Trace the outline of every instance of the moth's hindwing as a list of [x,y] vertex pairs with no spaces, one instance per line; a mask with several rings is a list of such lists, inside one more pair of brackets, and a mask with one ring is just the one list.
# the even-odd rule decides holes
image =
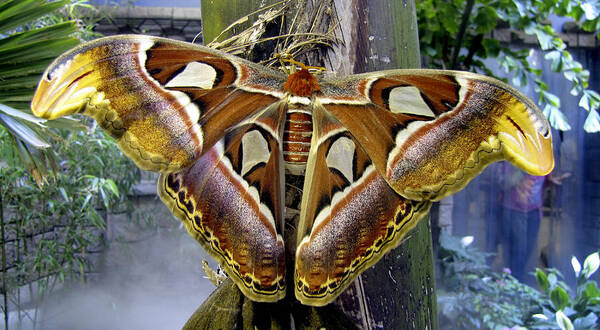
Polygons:
[[226,271],[246,296],[256,301],[273,302],[285,297],[285,254],[282,234],[283,222],[283,181],[281,144],[279,138],[283,115],[278,106],[272,106],[260,116],[230,132],[189,168],[180,172],[162,175],[159,182],[159,193],[164,203],[181,219],[189,233],[214,257],[223,265]]
[[319,110],[315,108],[313,112],[314,124],[313,146],[309,156],[303,196],[298,236],[295,271],[295,295],[304,304],[319,306],[329,303],[351,283],[361,272],[374,264],[387,252],[398,245],[405,236],[429,210],[430,202],[407,200],[395,192],[378,172],[356,139],[338,122],[326,114],[324,109]]
[[406,198],[417,200],[438,200],[460,190],[491,162],[506,159],[531,174],[543,176],[552,170],[554,163],[549,125],[540,110],[528,99],[515,89],[497,80],[480,75],[463,72],[432,70],[393,70],[353,76],[321,84],[322,95],[320,101],[330,114],[342,123],[356,138],[372,160],[379,172],[396,191]]

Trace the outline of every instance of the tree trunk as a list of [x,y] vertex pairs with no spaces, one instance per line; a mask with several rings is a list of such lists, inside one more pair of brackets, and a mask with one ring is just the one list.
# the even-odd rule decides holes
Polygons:
[[[379,261],[376,266],[366,271],[336,302],[360,328],[437,329],[436,303],[429,217],[420,222],[404,243]],[[338,37],[344,42],[335,46],[325,57],[325,66],[341,74],[346,74],[394,68],[420,68],[420,60],[414,0],[387,1],[382,4],[376,1],[352,0],[328,0],[335,4],[332,12],[339,20]],[[244,297],[231,281],[227,281],[216,290],[189,320],[184,329],[197,329],[211,327],[289,328],[291,319],[296,328],[352,328],[352,323],[332,305],[321,308],[311,308],[294,301],[293,291],[288,292],[287,302],[273,304],[255,303]],[[204,43],[214,39],[222,30],[241,17],[259,8],[259,1],[227,0],[204,0],[202,4]],[[309,11],[324,1],[315,0],[300,10]],[[221,320],[219,324],[211,323],[215,318]],[[323,25],[337,23],[335,19]],[[294,236],[286,233],[286,240]],[[320,63],[307,63],[314,66]]]
[[[394,329],[434,329],[438,327],[437,318],[433,255],[429,217],[420,222],[406,241],[383,258],[373,267],[365,271],[354,283],[353,297],[341,297],[340,302],[346,311],[348,306],[361,306],[361,319],[362,327],[373,328],[380,327]],[[417,21],[414,0],[391,1],[335,0],[335,9],[340,29],[338,36],[343,42],[337,45],[329,52],[327,62],[329,68],[341,74],[347,74],[398,68],[420,68],[420,58]]]
[[[264,6],[277,2],[274,0],[201,0],[202,26],[202,32],[205,44],[209,43],[221,33],[224,29],[237,20],[259,9],[261,4]],[[243,25],[235,29],[231,31],[235,35]]]

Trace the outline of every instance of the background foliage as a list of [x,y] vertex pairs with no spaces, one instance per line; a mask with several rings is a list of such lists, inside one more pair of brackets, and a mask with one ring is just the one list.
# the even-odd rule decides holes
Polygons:
[[[4,127],[13,139],[13,145],[24,165],[31,173],[39,185],[46,182],[49,171],[56,167],[56,159],[50,148],[47,128],[73,128],[78,123],[70,118],[48,121],[33,117],[29,108],[32,96],[43,70],[59,55],[78,44],[82,40],[88,40],[96,36],[92,31],[92,25],[97,19],[91,6],[79,1],[66,0],[49,2],[42,0],[7,0],[0,3],[0,81],[0,126]],[[79,16],[84,9],[87,16]]]
[[582,31],[592,33],[598,37],[597,33],[600,28],[600,1],[564,0],[426,0],[416,2],[421,49],[425,57],[425,65],[435,68],[455,69],[479,72],[494,76],[483,60],[494,57],[505,72],[513,78],[508,82],[517,87],[523,87],[533,80],[538,97],[538,103],[553,127],[559,130],[567,130],[571,128],[561,108],[560,98],[549,91],[547,83],[539,79],[542,73],[541,69],[532,66],[528,59],[531,49],[527,47],[515,49],[515,45],[503,44],[493,36],[492,31],[497,28],[508,27],[514,31],[523,31],[528,35],[535,36],[546,60],[551,61],[553,71],[562,73],[563,78],[571,82],[571,94],[580,96],[579,106],[589,113],[583,127],[588,132],[600,132],[600,117],[597,110],[600,105],[600,94],[588,88],[588,83],[590,72],[571,56],[565,43],[551,25],[551,20],[562,17],[574,21]]
[[587,257],[582,267],[574,256],[572,262],[577,278],[577,283],[574,292],[562,279],[562,275],[556,269],[536,270],[535,274],[539,290],[521,283],[511,275],[508,269],[501,273],[493,272],[484,260],[489,254],[480,251],[471,245],[472,237],[460,238],[451,236],[442,231],[440,239],[440,270],[437,274],[440,329],[536,329],[597,329],[600,324],[597,319],[600,314],[600,293],[596,282],[589,278],[598,270],[600,260],[597,252]]

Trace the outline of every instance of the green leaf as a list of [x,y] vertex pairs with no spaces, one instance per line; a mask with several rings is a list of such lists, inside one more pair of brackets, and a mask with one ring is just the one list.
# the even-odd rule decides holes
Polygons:
[[549,34],[542,28],[536,27],[533,32],[534,32],[538,39],[540,46],[542,50],[547,50],[553,48],[554,48],[554,36]]
[[584,317],[580,317],[574,320],[573,324],[575,329],[594,329],[597,324],[598,318],[594,313],[590,312]]
[[458,20],[452,19],[447,19],[449,20],[444,20],[443,19],[442,24],[444,28],[449,34],[453,35],[457,33],[458,33],[459,27]]
[[513,3],[516,7],[520,16],[522,17],[526,17],[527,15],[527,11],[525,5],[518,0],[513,0]]
[[119,192],[117,186],[113,180],[111,179],[106,179],[105,182],[105,187],[107,187],[111,193],[117,197],[119,197]]
[[0,40],[0,49],[7,47],[12,47],[33,42],[67,37],[77,31],[76,21],[69,21],[40,28],[17,33]]
[[91,199],[92,199],[93,195],[89,193],[87,193],[85,198],[80,209],[82,211],[83,211]]
[[596,92],[592,90],[588,90],[587,92],[592,100],[597,103],[600,103],[600,95]]
[[577,278],[579,275],[581,271],[581,265],[578,260],[575,256],[572,256],[571,260],[571,264]]
[[535,273],[536,281],[542,292],[546,292],[547,291],[549,287],[549,283],[548,279],[546,275],[541,269],[537,268]]
[[514,76],[512,80],[513,84],[516,86],[522,87],[527,85],[528,78],[524,70],[520,68],[517,68],[517,69]]
[[32,91],[37,85],[39,81],[40,75],[36,73],[35,74],[25,75],[17,77],[13,77],[7,80],[5,79],[0,86],[0,92],[14,90],[26,90],[29,95],[32,94],[28,91]]
[[578,105],[588,111],[592,108],[592,101],[588,93],[587,94],[585,90],[582,96],[579,101]]
[[567,131],[571,129],[571,127],[568,123],[566,116],[556,107],[555,107],[550,104],[546,104],[544,108],[543,113],[547,118],[552,127],[562,131]]
[[542,75],[543,71],[542,69],[537,69],[530,67],[528,69],[529,72],[533,73],[538,77],[540,77]]
[[585,14],[586,21],[587,20],[593,20],[600,16],[600,11],[598,7],[597,8],[598,3],[596,2],[595,2],[588,1],[582,4],[581,3],[581,8]]
[[0,112],[4,112],[6,114],[16,118],[24,120],[28,122],[33,123],[41,127],[46,127],[42,124],[47,122],[47,120],[36,117],[30,114],[7,106],[2,104],[0,104]]
[[108,210],[109,208],[110,200],[108,196],[106,194],[102,186],[99,186],[98,189],[99,194],[100,192],[101,199],[105,208],[106,209]]
[[579,83],[575,82],[573,82],[573,85],[569,92],[570,94],[574,96],[578,96],[582,91],[583,90],[581,85]]
[[590,32],[594,32],[600,29],[600,19],[596,18],[596,19],[588,21],[583,22],[582,26],[581,26],[584,31]]
[[68,194],[64,188],[60,186],[59,191],[63,199],[67,202],[71,201],[70,200]]
[[569,296],[567,292],[562,288],[558,286],[551,291],[550,296],[552,302],[556,310],[559,311],[563,310],[569,303]]
[[47,148],[51,145],[43,139],[37,132],[30,127],[24,122],[16,119],[10,116],[0,113],[0,123],[10,131],[13,135],[17,137],[21,140],[35,148]]
[[482,45],[484,48],[488,57],[498,57],[500,53],[501,48],[499,40],[486,38],[482,41]]
[[540,93],[544,100],[554,107],[557,108],[559,108],[561,104],[560,102],[560,98],[554,94],[549,92],[545,92],[545,91]]
[[562,71],[563,63],[563,57],[561,52],[556,50],[554,51],[548,52],[544,57],[545,59],[550,60],[552,61],[551,65],[551,69],[555,72],[559,72]]
[[581,97],[578,105],[588,111],[598,108],[600,104],[600,95],[598,95],[595,91],[591,90],[584,90],[583,93],[582,97]]
[[583,128],[588,133],[595,133],[600,132],[600,117],[597,111],[595,110],[591,110],[585,120]]
[[585,287],[585,288],[584,292],[583,290],[584,296],[587,300],[591,300],[595,298],[600,298],[600,291],[597,286],[596,282],[589,282]]
[[[583,265],[582,275],[587,279],[591,276],[597,271],[600,266],[600,256],[598,252],[595,252],[586,257],[586,258]],[[595,116],[598,116],[597,112]]]
[[95,210],[93,210],[88,214],[90,215],[90,219],[93,225],[101,229],[105,229],[106,223],[99,215]]
[[34,61],[30,62],[23,66],[18,66],[7,64],[0,64],[0,78],[5,79],[7,77],[27,75],[33,73],[39,74],[40,76],[52,59],[40,59],[42,60]]
[[487,6],[480,8],[475,17],[474,21],[476,25],[475,31],[480,34],[485,34],[491,32],[497,24],[498,20],[498,16],[495,8],[491,6]]
[[8,31],[30,22],[45,15],[49,14],[71,2],[67,0],[50,2],[35,0],[19,0],[17,1],[8,1],[4,4],[11,6],[4,6],[0,7],[0,35]]
[[18,63],[26,63],[30,61],[36,61],[42,59],[47,59],[52,60],[63,52],[76,46],[79,42],[76,38],[61,38],[60,39],[42,40],[12,47],[3,47],[0,51],[0,64],[10,64],[14,65]]
[[574,328],[572,323],[570,319],[561,311],[557,311],[556,314],[556,321],[561,330],[573,330]]
[[60,118],[45,122],[45,125],[50,128],[67,129],[73,131],[84,131],[88,128],[78,120],[73,118],[69,116],[65,116]]
[[535,87],[536,92],[544,91],[548,91],[548,85],[543,81],[539,79],[536,79],[534,80],[536,84],[536,89]]
[[104,163],[104,161],[99,156],[94,154],[94,155],[91,156],[96,159],[98,165],[102,167],[107,166]]

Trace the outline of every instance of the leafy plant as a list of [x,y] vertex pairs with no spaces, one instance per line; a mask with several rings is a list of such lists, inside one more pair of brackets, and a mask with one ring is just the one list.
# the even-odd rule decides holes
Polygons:
[[440,238],[441,271],[437,282],[439,286],[438,291],[439,323],[441,329],[497,329],[510,328],[515,325],[523,325],[530,314],[538,310],[540,294],[534,289],[520,282],[507,271],[500,273],[495,272],[486,264],[485,259],[491,254],[482,252],[471,245],[472,238],[459,238],[451,236],[442,231]]
[[545,53],[545,59],[551,62],[551,70],[562,73],[564,78],[572,83],[571,94],[580,96],[579,106],[589,112],[583,128],[588,132],[600,132],[600,117],[597,111],[600,104],[600,95],[588,87],[590,73],[566,50],[566,45],[553,28],[547,23],[552,16],[566,17],[574,21],[585,31],[596,34],[600,28],[600,1],[564,0],[426,0],[416,2],[421,49],[426,56],[426,63],[430,67],[476,71],[494,75],[482,61],[487,58],[496,58],[502,68],[513,77],[510,82],[517,87],[526,86],[531,76],[539,97],[538,103],[554,128],[567,131],[571,128],[564,114],[561,110],[560,98],[549,91],[548,85],[540,79],[542,70],[532,66],[528,59],[530,49],[515,49],[490,36],[493,30],[500,27],[508,27],[513,31],[522,31],[536,38],[540,47]]
[[562,280],[562,275],[557,269],[547,269],[545,273],[540,269],[536,270],[536,280],[542,292],[542,311],[533,315],[528,326],[533,329],[597,329],[600,324],[598,318],[600,314],[600,291],[596,282],[590,279],[600,266],[599,252],[588,255],[584,262],[583,268],[576,257],[572,257],[571,263],[577,279],[576,284],[576,289],[574,293]]
[[51,169],[56,168],[56,161],[46,137],[48,133],[47,128],[61,128],[77,126],[77,121],[68,118],[50,122],[32,116],[29,107],[33,93],[43,71],[49,63],[62,53],[78,44],[81,38],[91,38],[93,34],[86,24],[73,16],[89,6],[79,1],[64,0],[51,2],[43,0],[7,0],[0,3],[0,81],[0,126],[7,130],[14,140],[10,143],[17,152],[22,161],[40,186],[44,183]]
[[2,266],[3,291],[7,301],[2,305],[5,312],[8,306],[13,306],[20,318],[30,318],[35,321],[38,315],[22,314],[20,295],[21,290],[32,290],[31,297],[37,297],[32,307],[34,312],[47,293],[60,281],[73,278],[85,281],[85,272],[91,268],[87,257],[88,251],[102,245],[102,235],[108,212],[126,211],[130,204],[123,192],[128,192],[133,184],[139,180],[140,171],[121,154],[114,141],[106,138],[100,130],[74,132],[58,140],[53,147],[59,156],[58,167],[51,183],[40,190],[24,167],[20,166],[20,157],[5,142],[12,137],[0,130],[0,154],[6,161],[5,166],[0,166],[0,204],[4,210],[0,219],[3,251]]
[[506,270],[501,273],[493,272],[484,259],[490,255],[471,246],[472,238],[458,238],[442,233],[440,239],[440,265],[438,298],[440,329],[516,329],[524,328],[531,329],[581,329],[597,329],[599,324],[598,317],[600,313],[600,291],[596,282],[590,279],[600,266],[600,260],[598,252],[588,255],[582,267],[576,258],[572,257],[572,264],[577,278],[576,289],[574,293],[563,280],[559,271],[551,268],[544,271],[536,269],[535,276],[541,292],[521,283]]

